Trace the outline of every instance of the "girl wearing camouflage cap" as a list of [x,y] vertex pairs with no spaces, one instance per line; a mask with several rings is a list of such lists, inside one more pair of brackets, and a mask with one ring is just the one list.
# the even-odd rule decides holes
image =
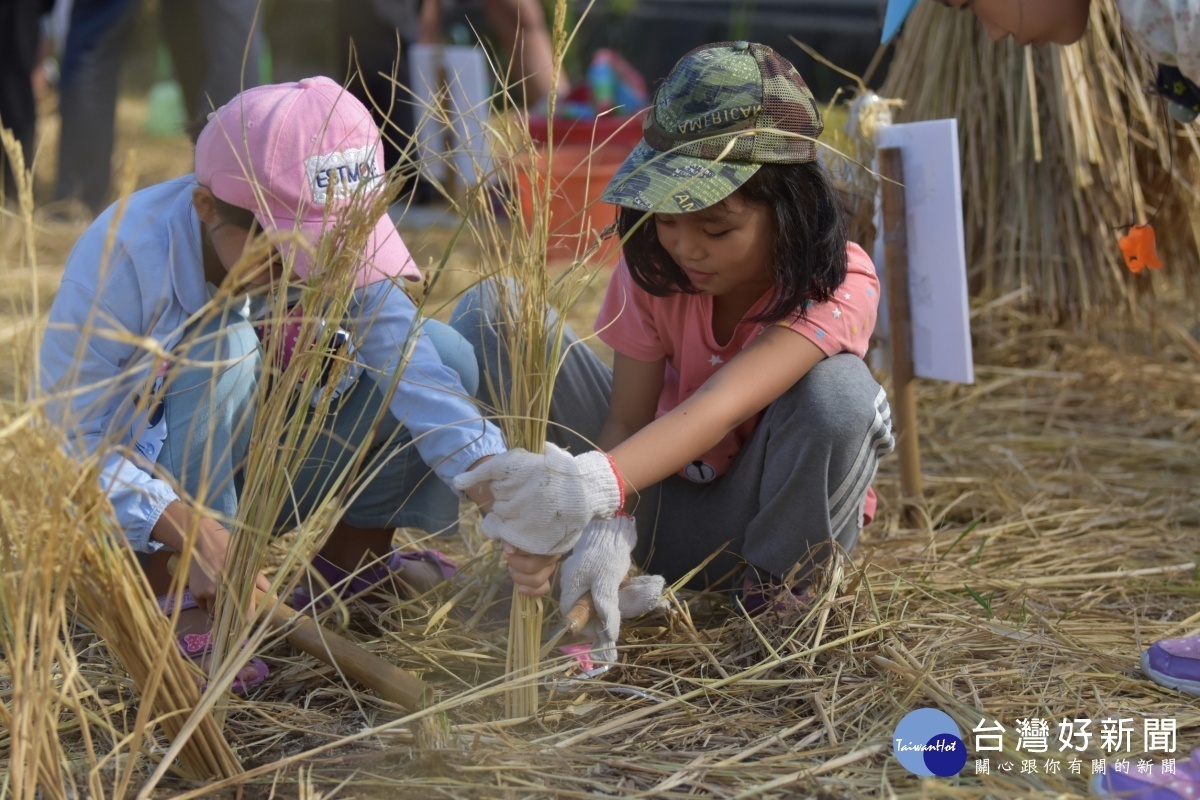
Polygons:
[[[862,361],[878,310],[878,280],[864,250],[849,242],[839,198],[816,154],[822,122],[812,95],[795,68],[767,46],[740,42],[706,45],[685,55],[664,81],[644,122],[644,136],[605,190],[604,199],[621,207],[618,226],[626,241],[595,328],[616,353],[611,371],[585,347],[574,347],[556,386],[554,421],[579,435],[558,437],[580,456],[549,446],[545,456],[510,450],[456,480],[459,489],[486,481],[497,501],[484,526],[525,552],[550,554],[509,560],[516,582],[531,594],[545,593],[559,553],[573,550],[562,565],[562,608],[590,590],[599,619],[591,631],[600,660],[613,660],[620,616],[632,609],[627,590],[617,592],[634,556],[649,571],[677,580],[720,551],[691,581],[695,586],[734,588],[748,612],[785,606],[803,594],[813,565],[829,557],[832,545],[849,551],[876,508],[871,486],[879,457],[893,449],[887,398]],[[487,291],[467,297],[452,324],[474,343],[484,369],[494,369],[497,343]],[[588,517],[580,535],[570,529],[577,521],[536,517],[540,496],[552,493],[578,497]]]

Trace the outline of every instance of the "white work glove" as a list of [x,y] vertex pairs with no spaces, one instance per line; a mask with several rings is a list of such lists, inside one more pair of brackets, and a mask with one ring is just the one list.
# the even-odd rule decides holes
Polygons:
[[592,651],[597,661],[609,663],[616,662],[616,641],[619,634],[621,620],[638,616],[661,606],[665,580],[660,576],[638,576],[622,587],[631,565],[631,553],[636,541],[636,525],[634,519],[626,516],[592,522],[587,526],[571,554],[563,563],[560,580],[560,608],[566,614],[585,592],[590,592],[594,611],[589,621],[580,634],[592,641]]
[[504,541],[528,553],[544,555],[564,553],[573,547],[584,527],[594,519],[612,517],[621,507],[623,500],[620,482],[608,455],[600,451],[591,451],[575,456],[550,443],[546,443],[544,454],[537,454],[521,449],[509,450],[454,478],[454,488],[462,492],[488,482],[494,500],[491,512],[484,517],[481,527],[486,536]]

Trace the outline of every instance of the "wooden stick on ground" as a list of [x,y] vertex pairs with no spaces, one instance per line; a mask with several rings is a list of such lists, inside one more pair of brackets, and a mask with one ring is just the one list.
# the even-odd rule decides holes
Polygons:
[[[380,698],[414,711],[423,708],[433,697],[429,686],[411,673],[377,656],[338,634],[322,629],[311,616],[296,611],[286,604],[275,602],[263,592],[256,589],[255,598],[257,604],[268,603],[271,607],[269,623],[274,630],[285,632],[288,643],[297,649],[333,667],[348,677],[368,687]],[[176,569],[178,556],[173,556],[169,562],[172,573]]]

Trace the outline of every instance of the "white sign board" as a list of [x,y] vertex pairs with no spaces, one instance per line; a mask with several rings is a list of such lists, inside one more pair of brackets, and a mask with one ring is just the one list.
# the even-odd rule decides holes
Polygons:
[[[957,120],[952,119],[894,125],[879,128],[876,139],[877,148],[899,148],[903,157],[907,227],[909,287],[914,375],[919,377],[962,383],[974,383],[962,210],[962,195]],[[884,254],[881,217],[878,213],[875,259],[883,283],[887,280],[888,271]],[[887,331],[886,304],[881,303],[879,329]]]
[[412,89],[415,105],[414,116],[421,169],[446,184],[452,165],[458,179],[475,186],[491,172],[490,151],[485,135],[491,93],[487,62],[481,47],[472,46],[415,44],[408,49]]

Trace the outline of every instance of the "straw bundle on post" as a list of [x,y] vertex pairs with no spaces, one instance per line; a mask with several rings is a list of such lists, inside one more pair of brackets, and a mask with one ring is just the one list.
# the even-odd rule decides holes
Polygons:
[[[898,122],[957,117],[960,126],[967,253],[975,292],[991,297],[1022,290],[1033,307],[1064,318],[1097,320],[1116,309],[1131,309],[1138,294],[1155,285],[1177,287],[1193,297],[1200,296],[1194,268],[1200,237],[1196,222],[1200,201],[1196,180],[1196,137],[1193,129],[1170,122],[1160,102],[1141,90],[1152,76],[1145,60],[1125,38],[1113,0],[1098,0],[1092,4],[1089,32],[1078,45],[1022,48],[1010,40],[991,42],[971,14],[952,14],[932,3],[920,3],[902,34],[881,95],[906,101]],[[1124,265],[1117,241],[1127,227],[1153,218],[1167,274],[1133,276]]]

